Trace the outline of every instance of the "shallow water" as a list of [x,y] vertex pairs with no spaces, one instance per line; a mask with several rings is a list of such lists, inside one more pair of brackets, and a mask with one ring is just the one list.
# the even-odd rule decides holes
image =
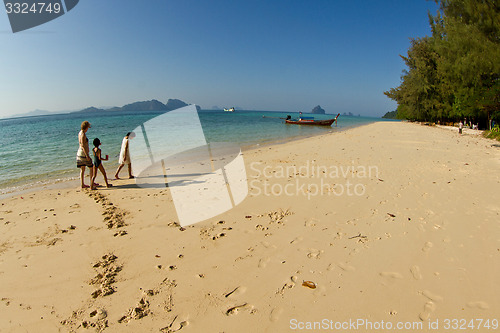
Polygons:
[[[122,139],[126,134],[147,121],[164,113],[153,111],[140,111],[136,112],[108,112],[79,114],[78,113],[18,118],[0,120],[0,193],[16,191],[26,187],[79,177],[79,171],[76,167],[75,158],[78,145],[77,135],[82,121],[87,120],[93,125],[87,133],[91,149],[93,139],[97,137],[102,141],[102,155],[108,154],[110,160],[104,164],[108,174],[111,176],[118,164],[118,156]],[[286,125],[282,119],[288,114],[297,117],[297,113],[257,111],[238,111],[231,113],[220,111],[202,111],[198,112],[201,125],[207,142],[229,142],[244,146],[254,145],[331,132],[380,120],[376,118],[340,116],[337,127],[304,126]],[[330,119],[335,115],[315,115],[315,119]]]

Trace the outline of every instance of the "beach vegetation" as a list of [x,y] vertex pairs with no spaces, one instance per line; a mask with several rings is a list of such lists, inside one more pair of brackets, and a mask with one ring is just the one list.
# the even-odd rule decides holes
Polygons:
[[445,123],[466,120],[471,121],[483,128],[490,128],[492,120],[500,121],[500,6],[493,0],[435,0],[441,7],[435,16],[429,14],[432,36],[410,39],[410,46],[406,56],[401,56],[407,68],[402,73],[400,85],[383,93],[398,103],[397,118],[419,121],[428,121]]
[[483,134],[486,138],[495,139],[499,141],[500,141],[500,127],[497,123],[491,130],[487,131],[486,130]]
[[397,110],[393,110],[395,111],[390,111],[385,114],[382,118],[387,119],[397,119]]

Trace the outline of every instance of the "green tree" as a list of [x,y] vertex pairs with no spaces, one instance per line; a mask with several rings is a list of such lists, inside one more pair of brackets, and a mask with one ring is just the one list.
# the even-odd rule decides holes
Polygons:
[[500,112],[500,7],[498,0],[435,0],[440,6],[440,10],[435,16],[429,15],[433,36],[412,40],[407,57],[402,57],[409,70],[403,71],[401,85],[384,93],[398,102],[398,115],[417,120],[456,119],[469,118],[486,126],[492,118],[498,119]]
[[500,61],[500,8],[498,1],[480,0],[440,0],[440,6],[443,16],[431,17],[431,24],[436,42],[436,50],[441,56],[438,68],[447,89],[452,90],[454,95],[453,112],[454,117],[468,117],[489,122],[490,117],[498,108]]
[[384,92],[388,97],[397,101],[400,106],[405,106],[402,108],[398,108],[398,114],[403,115],[412,120],[432,120],[436,118],[437,114],[436,108],[440,101],[439,90],[439,79],[437,69],[438,54],[434,50],[432,38],[428,37],[411,39],[411,45],[406,56],[401,56],[409,70],[403,71],[402,82],[400,86],[396,88],[392,88],[388,91]]

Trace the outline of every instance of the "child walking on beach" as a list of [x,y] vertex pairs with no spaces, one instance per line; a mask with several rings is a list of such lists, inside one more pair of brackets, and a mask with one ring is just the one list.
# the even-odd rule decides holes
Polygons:
[[92,189],[95,189],[96,183],[95,184],[95,179],[97,175],[97,170],[100,170],[103,175],[106,185],[108,188],[112,186],[112,184],[109,184],[105,170],[102,164],[102,161],[107,161],[109,157],[110,156],[106,155],[106,158],[103,158],[101,154],[101,150],[99,147],[101,143],[99,139],[95,138],[93,141],[94,148],[93,149],[94,161],[93,159],[94,171],[91,186]]

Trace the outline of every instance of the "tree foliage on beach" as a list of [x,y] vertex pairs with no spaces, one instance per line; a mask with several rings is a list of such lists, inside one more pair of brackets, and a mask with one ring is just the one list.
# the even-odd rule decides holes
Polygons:
[[390,111],[385,114],[382,118],[387,119],[397,119],[397,110],[393,110],[395,111]]
[[500,4],[498,0],[435,0],[441,7],[436,16],[428,15],[432,31],[432,36],[412,39],[407,56],[401,56],[408,69],[403,71],[400,85],[383,93],[398,103],[397,118],[424,121],[454,121],[465,118],[486,127],[492,119],[500,120]]

